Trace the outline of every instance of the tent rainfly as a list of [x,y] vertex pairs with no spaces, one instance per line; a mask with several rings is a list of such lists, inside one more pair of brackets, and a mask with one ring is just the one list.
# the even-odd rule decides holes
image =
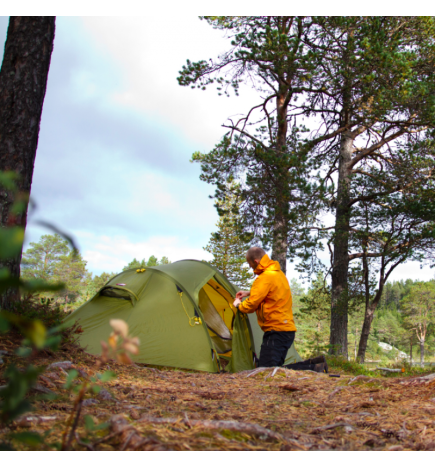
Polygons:
[[[174,263],[141,269],[130,269],[115,276],[91,299],[71,314],[68,319],[78,320],[83,330],[79,337],[80,344],[93,354],[101,353],[101,340],[106,340],[111,332],[110,319],[122,319],[129,325],[130,335],[140,338],[140,350],[134,361],[141,363],[211,372],[219,372],[223,367],[223,361],[229,361],[225,369],[231,372],[253,369],[260,350],[263,333],[258,325],[255,314],[241,314],[233,306],[236,290],[226,277],[207,263],[194,260],[183,260]],[[293,345],[286,358],[286,364],[301,361]]]

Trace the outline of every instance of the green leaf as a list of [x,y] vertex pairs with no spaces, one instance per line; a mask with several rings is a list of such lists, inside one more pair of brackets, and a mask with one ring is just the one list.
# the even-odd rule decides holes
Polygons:
[[24,239],[24,229],[20,227],[12,227],[8,228],[4,228],[0,229],[0,259],[7,259],[12,258],[21,253]]
[[62,340],[62,337],[60,336],[51,336],[46,339],[44,346],[53,350],[57,350]]
[[104,383],[114,379],[116,376],[116,375],[113,371],[107,370],[109,371],[105,371],[100,377],[100,381]]
[[69,371],[68,374],[66,381],[64,385],[64,388],[69,389],[71,388],[73,380],[77,378],[78,374],[78,371],[74,369],[73,369]]
[[15,180],[19,179],[18,178],[18,174],[12,171],[0,171],[0,186],[2,186],[8,190],[14,191],[16,188]]
[[46,328],[40,320],[33,320],[25,330],[24,333],[31,341],[36,347],[40,349],[44,347],[46,339]]
[[26,358],[30,356],[32,352],[32,349],[28,347],[19,347],[15,352],[16,355],[23,358]]
[[10,437],[18,441],[30,446],[35,447],[43,443],[44,441],[43,437],[39,434],[35,432],[25,431],[27,432],[23,432],[15,433],[10,434]]
[[94,394],[98,394],[101,390],[101,386],[97,385],[93,385],[91,389]]
[[10,322],[4,318],[5,317],[0,316],[0,333],[5,333],[9,331],[10,327]]
[[92,416],[91,416],[87,414],[84,417],[85,426],[88,431],[94,431],[95,429],[95,424],[93,419]]
[[15,450],[11,444],[5,443],[0,443],[0,451],[15,451]]
[[100,424],[95,426],[95,431],[97,431],[105,429],[109,427],[110,427],[110,423],[108,422],[102,422],[104,423],[100,423]]

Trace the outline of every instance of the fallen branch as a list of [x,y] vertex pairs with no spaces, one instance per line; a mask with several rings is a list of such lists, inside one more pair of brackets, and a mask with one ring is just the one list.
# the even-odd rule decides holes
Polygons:
[[391,372],[395,373],[402,372],[402,369],[393,369],[377,367],[376,366],[376,370],[379,370],[387,372]]
[[152,424],[175,424],[179,423],[188,425],[190,428],[195,426],[210,430],[218,430],[216,431],[226,430],[238,432],[261,437],[266,437],[271,439],[284,441],[293,445],[302,450],[307,450],[307,448],[299,443],[295,440],[284,436],[276,432],[263,427],[257,424],[251,423],[246,423],[229,420],[225,421],[207,420],[193,420],[186,417],[182,419],[178,418],[159,418],[143,415],[138,422],[148,422]]
[[324,431],[333,429],[339,427],[347,427],[351,429],[349,430],[354,430],[354,429],[350,424],[346,423],[335,423],[337,424],[332,424],[315,428],[310,431],[312,434],[316,434],[321,432]]
[[246,375],[246,379],[247,378],[251,377],[261,372],[269,370],[271,368],[261,367],[256,369],[250,373]]
[[75,437],[77,444],[85,447],[90,451],[95,451],[94,447],[91,445],[86,443],[81,440],[77,433],[75,433]]
[[335,395],[341,391],[345,388],[344,386],[340,386],[338,387],[332,392],[328,395],[328,399],[330,399]]
[[348,385],[355,381],[361,380],[364,379],[370,379],[370,377],[368,376],[363,375],[359,375],[349,380]]
[[120,441],[123,447],[119,450],[126,450],[128,447],[132,450],[136,450],[140,447],[146,444],[148,445],[147,450],[167,450],[167,448],[159,441],[155,438],[151,437],[142,437],[135,428],[130,425],[124,417],[123,415],[116,415],[111,417],[110,422],[112,430],[119,435]]

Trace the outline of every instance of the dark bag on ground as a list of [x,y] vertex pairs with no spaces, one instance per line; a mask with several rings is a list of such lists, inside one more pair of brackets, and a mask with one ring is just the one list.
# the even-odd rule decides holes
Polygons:
[[284,367],[288,369],[295,370],[309,370],[322,373],[328,373],[328,368],[325,356],[318,356],[318,357],[292,364],[285,365]]

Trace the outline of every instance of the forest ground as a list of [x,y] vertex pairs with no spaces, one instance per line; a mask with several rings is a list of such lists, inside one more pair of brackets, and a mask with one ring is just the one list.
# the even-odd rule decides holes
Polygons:
[[[312,372],[280,369],[272,376],[274,368],[252,375],[252,371],[235,374],[224,373],[218,374],[120,364],[113,362],[98,367],[97,358],[71,344],[55,353],[43,351],[31,357],[32,364],[47,367],[32,394],[36,396],[51,391],[58,395],[54,401],[34,401],[32,411],[22,416],[11,425],[0,430],[0,440],[8,437],[8,432],[35,431],[42,433],[52,430],[45,438],[47,443],[60,442],[74,407],[75,394],[64,388],[68,369],[73,367],[90,376],[110,368],[117,376],[106,384],[98,395],[85,395],[76,433],[68,449],[84,450],[435,450],[435,375],[425,377],[379,378],[341,374],[338,378]],[[0,366],[0,386],[5,384],[2,374],[7,364],[13,362],[20,366],[20,359],[12,354],[19,341],[4,335],[0,339],[0,349],[12,353],[3,356],[5,363]],[[89,414],[96,425],[107,421],[108,427],[94,431],[85,427],[84,416]],[[15,440],[14,445],[18,450],[27,448]]]

